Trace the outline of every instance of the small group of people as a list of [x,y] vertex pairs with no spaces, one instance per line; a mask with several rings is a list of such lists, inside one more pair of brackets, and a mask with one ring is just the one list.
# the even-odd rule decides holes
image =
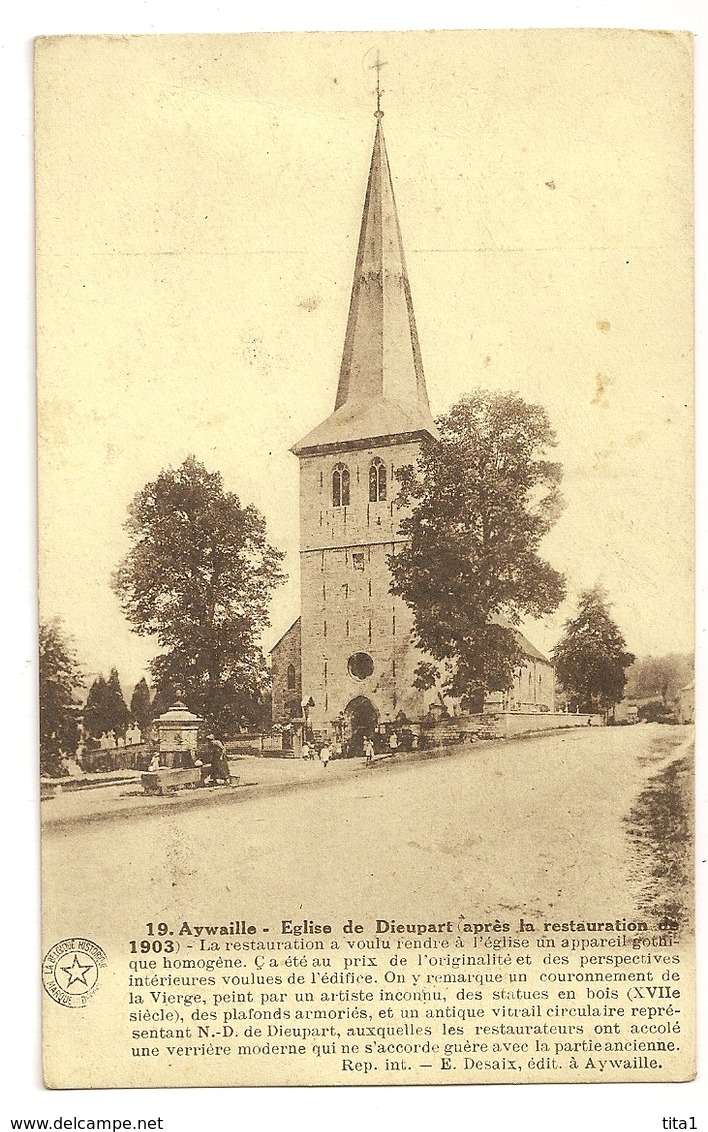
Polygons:
[[336,742],[331,743],[326,739],[319,749],[308,741],[304,739],[301,750],[301,755],[303,759],[313,761],[318,759],[326,768],[333,758],[337,757],[341,757],[342,751],[341,745]]
[[215,786],[221,783],[229,785],[231,781],[230,767],[224,743],[212,732],[206,736],[205,744],[200,743],[200,754],[187,749],[176,752],[169,752],[162,757],[159,748],[151,751],[149,762],[146,768],[149,772],[159,771],[166,766],[172,769],[189,768],[195,767],[201,770],[201,780],[203,785]]
[[[394,755],[400,750],[409,751],[411,750],[416,751],[419,747],[419,740],[418,735],[410,732],[404,733],[403,741],[399,739],[398,733],[394,730],[389,734],[387,742],[384,737],[385,746],[387,747],[389,755]],[[373,761],[375,750],[373,739],[366,735],[363,742],[363,750],[366,766],[370,766]]]
[[[394,755],[400,750],[417,750],[419,746],[419,737],[415,734],[405,732],[402,741],[397,733],[394,729],[388,737],[384,735],[378,736],[376,747],[372,735],[364,735],[361,739],[361,750],[366,767],[372,766],[376,753]],[[301,756],[304,760],[319,761],[326,767],[332,759],[344,757],[358,747],[357,737],[349,743],[344,744],[338,739],[330,740],[326,737],[320,746],[306,738],[301,747]]]

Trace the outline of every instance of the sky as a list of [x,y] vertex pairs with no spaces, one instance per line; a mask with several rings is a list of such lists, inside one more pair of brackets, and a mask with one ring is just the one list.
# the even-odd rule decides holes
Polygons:
[[373,129],[374,52],[382,51],[385,129],[432,411],[439,414],[474,387],[513,391],[545,406],[557,433],[566,508],[543,548],[551,563],[567,575],[569,599],[555,615],[526,629],[541,649],[552,648],[582,588],[601,582],[630,649],[639,655],[691,651],[693,640],[692,333],[690,48],[685,38],[658,33],[496,32],[49,40],[39,48],[37,163],[38,204],[39,530],[41,614],[61,617],[88,674],[118,666],[126,689],[140,677],[157,644],[131,633],[109,581],[128,544],[123,525],[130,500],[147,481],[192,453],[224,478],[225,486],[264,512],[271,542],[285,550],[289,580],[273,600],[271,644],[298,613],[298,471],[289,447],[333,410]]

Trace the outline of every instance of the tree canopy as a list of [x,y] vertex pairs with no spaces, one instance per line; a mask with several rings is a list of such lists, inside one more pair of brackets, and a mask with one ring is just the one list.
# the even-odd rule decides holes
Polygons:
[[95,679],[90,688],[84,711],[84,726],[87,734],[94,738],[99,738],[104,734],[108,735],[112,734],[117,738],[124,738],[131,719],[130,713],[124,699],[117,669],[112,667],[108,681],[101,675]]
[[692,680],[694,672],[694,658],[692,654],[670,654],[661,656],[650,656],[637,659],[627,673],[626,697],[639,700],[656,698],[660,699],[665,709],[672,705],[677,699],[681,690]]
[[108,733],[111,729],[109,725],[108,698],[107,685],[104,676],[100,675],[91,684],[84,709],[84,726],[87,736],[98,739],[103,733]]
[[634,655],[627,651],[624,637],[611,616],[607,594],[599,585],[580,593],[577,615],[566,622],[563,635],[552,654],[558,680],[568,695],[570,709],[584,712],[607,711],[623,698],[627,675],[626,670],[635,660]]
[[110,729],[117,737],[124,738],[131,721],[131,715],[124,698],[117,669],[113,667],[110,672],[107,684],[108,698],[108,708],[110,723]]
[[40,770],[42,774],[57,777],[63,773],[65,756],[75,754],[79,740],[76,693],[83,685],[83,676],[72,648],[58,619],[41,622],[39,628],[39,696],[40,718]]
[[399,506],[413,508],[400,525],[409,543],[389,560],[393,588],[414,610],[416,643],[438,663],[426,662],[418,670],[418,687],[430,687],[442,675],[444,691],[479,711],[486,691],[508,689],[522,656],[513,628],[526,616],[540,616],[554,611],[565,596],[565,578],[539,555],[540,543],[560,513],[562,502],[559,489],[562,471],[546,454],[557,442],[545,410],[514,395],[476,390],[437,420],[441,440],[423,442],[417,466],[400,469]]
[[[151,715],[153,721],[166,712],[175,702],[178,698],[177,692],[168,679],[164,678],[158,683],[154,693],[151,705]],[[184,694],[181,689],[179,693]]]
[[150,691],[144,677],[135,685],[130,704],[130,715],[137,725],[143,737],[152,723],[153,713]]
[[178,468],[164,471],[137,494],[129,510],[126,528],[132,545],[113,578],[114,589],[136,634],[155,635],[163,651],[151,664],[151,673],[159,685],[168,683],[184,696],[190,708],[205,716],[212,727],[225,732],[237,723],[239,698],[246,695],[257,699],[268,684],[265,663],[259,639],[268,623],[268,604],[274,588],[285,580],[280,568],[283,554],[267,542],[265,520],[254,506],[242,506],[238,496],[224,490],[221,474],[209,471],[192,456]]

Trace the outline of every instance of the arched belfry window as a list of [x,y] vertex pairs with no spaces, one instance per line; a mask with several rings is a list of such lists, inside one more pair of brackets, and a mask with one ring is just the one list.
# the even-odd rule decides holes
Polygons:
[[385,501],[387,497],[387,479],[386,466],[381,458],[375,458],[372,462],[369,472],[369,501],[374,502]]
[[343,464],[339,463],[334,468],[332,480],[332,495],[333,507],[344,507],[349,506],[350,500],[350,476],[348,468]]
[[296,687],[296,671],[294,665],[290,664],[287,669],[287,686],[289,690],[294,690]]

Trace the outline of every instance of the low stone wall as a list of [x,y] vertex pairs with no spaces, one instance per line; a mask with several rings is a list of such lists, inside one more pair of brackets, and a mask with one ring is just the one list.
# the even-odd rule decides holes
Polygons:
[[295,757],[294,745],[292,736],[283,733],[273,732],[238,736],[225,742],[225,747],[228,755],[233,757],[239,754],[266,757],[282,757],[286,758]]
[[89,773],[102,773],[126,770],[145,770],[150,760],[150,751],[145,743],[116,747],[84,751],[81,756],[81,763],[85,771]]
[[601,715],[578,715],[565,713],[537,712],[522,712],[494,713],[486,712],[481,715],[462,715],[441,721],[432,728],[421,728],[421,736],[424,747],[444,746],[476,739],[506,738],[567,728],[587,727],[590,719],[592,727],[605,725]]
[[566,728],[587,727],[589,720],[592,726],[604,726],[604,721],[602,715],[579,715],[567,713],[533,713],[511,712],[498,714],[494,717],[494,729],[498,735],[507,737]]
[[444,719],[436,723],[433,727],[425,726],[420,728],[421,744],[425,747],[446,746],[476,738],[484,739],[493,738],[498,734],[495,715],[479,714],[475,715],[465,714]]

